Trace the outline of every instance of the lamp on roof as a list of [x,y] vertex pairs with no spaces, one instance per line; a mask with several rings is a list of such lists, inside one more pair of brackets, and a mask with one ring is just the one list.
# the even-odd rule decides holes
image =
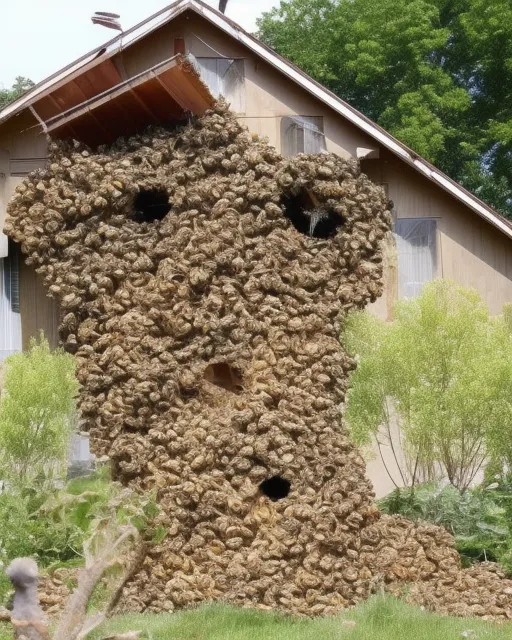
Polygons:
[[219,3],[219,11],[224,14],[225,12],[228,1],[229,0],[220,0]]
[[119,21],[120,15],[118,14],[107,12],[95,12],[91,19],[94,24],[98,24],[106,27],[112,29],[117,30],[122,32],[122,28]]

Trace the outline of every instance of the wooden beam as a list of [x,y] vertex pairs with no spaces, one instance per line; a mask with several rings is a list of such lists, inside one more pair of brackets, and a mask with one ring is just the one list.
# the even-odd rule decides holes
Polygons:
[[141,96],[138,95],[136,91],[132,88],[130,88],[130,93],[138,103],[144,110],[153,120],[156,123],[160,122],[154,113],[146,103]]
[[[119,84],[111,89],[106,91],[59,115],[49,119],[46,123],[50,132],[77,118],[114,99],[118,96],[140,85],[153,78],[158,78],[157,73],[161,73],[170,70],[178,64],[180,56],[176,56],[159,64],[147,71],[141,73],[129,80]],[[170,90],[164,86],[169,94]]]

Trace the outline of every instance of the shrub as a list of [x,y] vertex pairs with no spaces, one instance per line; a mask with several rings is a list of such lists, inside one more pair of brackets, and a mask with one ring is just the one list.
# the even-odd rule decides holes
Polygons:
[[0,495],[0,553],[4,558],[11,559],[20,555],[36,557],[43,567],[57,561],[65,561],[82,556],[84,542],[96,528],[112,522],[134,525],[139,530],[145,529],[151,519],[158,511],[153,494],[139,494],[110,481],[105,471],[100,471],[95,476],[72,481],[62,490],[49,489],[44,491],[34,488],[26,489],[16,494],[6,492]]
[[493,318],[477,293],[439,279],[427,284],[418,298],[397,303],[393,322],[385,323],[365,312],[358,312],[348,318],[345,329],[345,342],[360,362],[351,377],[352,388],[347,397],[347,419],[353,438],[360,444],[369,444],[375,437],[382,455],[384,447],[389,446],[394,455],[401,478],[392,478],[396,485],[414,486],[422,481],[447,477],[451,484],[463,490],[470,486],[479,471],[489,458],[512,461],[512,341],[505,317]]
[[[81,562],[84,550],[94,543],[95,536],[109,526],[132,524],[148,538],[160,535],[159,531],[152,528],[152,520],[159,512],[153,493],[139,494],[110,480],[107,469],[101,469],[91,477],[71,480],[63,489],[26,487],[16,493],[6,492],[0,494],[0,566],[8,564],[14,557],[25,556],[34,557],[43,570],[49,566]],[[0,581],[0,601],[6,585]]]
[[426,484],[413,488],[398,489],[379,501],[379,506],[385,513],[402,515],[414,521],[424,521],[444,527],[454,535],[459,553],[466,564],[477,561],[499,561],[508,572],[512,570],[511,556],[512,550],[512,533],[510,529],[510,520],[506,508],[500,504],[493,485],[490,489],[483,487],[462,492],[450,485],[444,486]]
[[78,391],[78,385],[75,375],[75,365],[73,357],[62,350],[51,351],[48,343],[41,334],[39,342],[33,339],[27,352],[13,355],[6,359],[3,368],[3,387],[0,399],[0,477],[12,485],[23,487],[37,479],[49,477],[62,472],[66,460],[72,423],[75,412],[75,397]]

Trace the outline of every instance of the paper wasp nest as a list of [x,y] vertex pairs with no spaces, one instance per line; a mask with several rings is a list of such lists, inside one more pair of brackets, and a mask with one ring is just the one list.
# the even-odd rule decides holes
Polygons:
[[[167,536],[151,550],[142,569],[125,591],[121,606],[132,609],[167,610],[213,599],[309,614],[331,613],[365,598],[376,586],[412,580],[460,580],[457,556],[450,536],[436,527],[416,527],[401,519],[379,517],[361,456],[350,441],[340,418],[352,360],[339,343],[340,316],[351,308],[362,308],[380,294],[382,271],[381,244],[390,226],[389,204],[382,190],[359,172],[358,163],[327,154],[281,158],[272,146],[245,131],[223,103],[181,131],[154,129],[93,152],[76,144],[52,143],[48,169],[32,174],[18,189],[10,205],[6,229],[40,273],[64,312],[60,332],[65,349],[76,355],[81,386],[80,407],[96,452],[110,456],[117,479],[144,488],[157,486]],[[506,598],[496,590],[496,615],[503,615]],[[469,611],[477,603],[458,599],[457,604]]]

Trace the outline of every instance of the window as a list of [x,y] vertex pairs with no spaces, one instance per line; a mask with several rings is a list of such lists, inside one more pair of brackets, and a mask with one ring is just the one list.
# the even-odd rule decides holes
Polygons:
[[395,234],[397,246],[398,264],[398,299],[417,297],[420,294],[424,284],[436,277],[437,257],[437,243],[436,236],[437,224],[435,219],[420,218],[416,219],[398,219],[395,223]]
[[281,151],[283,156],[289,157],[301,153],[312,154],[317,153],[326,152],[326,146],[325,137],[323,129],[323,117],[290,116],[281,118]]
[[19,284],[19,253],[11,246],[9,249],[9,256],[0,260],[0,362],[8,356],[16,352],[21,351],[22,347]]
[[216,98],[223,96],[231,106],[231,110],[237,113],[245,113],[245,105],[244,59],[212,58],[196,58],[196,61],[202,81],[208,86],[213,96]]
[[71,437],[70,444],[69,458],[71,462],[86,462],[91,460],[90,446],[89,441],[89,436],[81,433],[73,433]]

